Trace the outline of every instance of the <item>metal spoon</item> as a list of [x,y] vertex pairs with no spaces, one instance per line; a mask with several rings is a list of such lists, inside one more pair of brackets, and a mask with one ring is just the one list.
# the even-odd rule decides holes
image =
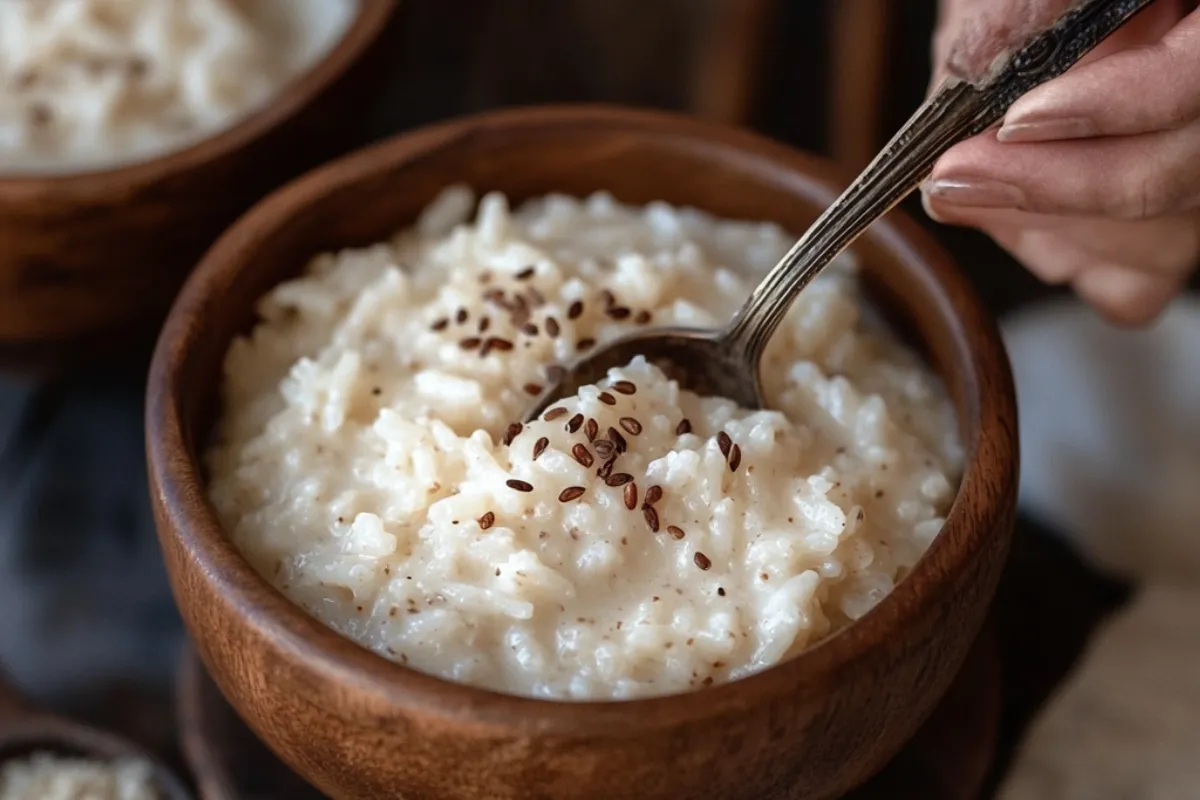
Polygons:
[[147,762],[151,768],[151,778],[157,797],[163,800],[191,800],[192,796],[181,779],[146,751],[116,735],[94,729],[39,710],[33,706],[0,675],[0,767],[6,761],[29,757],[35,753],[45,752],[49,754],[108,763],[121,758]]
[[750,409],[764,406],[758,367],[762,352],[799,293],[857,237],[916,188],[950,147],[985,130],[1000,120],[1017,99],[1039,85],[1063,73],[1152,1],[1148,0],[1081,0],[1048,28],[1011,55],[1002,69],[978,85],[952,79],[945,83],[919,109],[843,194],[827,209],[758,286],[725,329],[653,328],[624,336],[567,366],[559,380],[542,394],[524,421],[535,419],[554,402],[604,378],[609,369],[625,365],[640,354],[684,387],[703,395],[726,397]]

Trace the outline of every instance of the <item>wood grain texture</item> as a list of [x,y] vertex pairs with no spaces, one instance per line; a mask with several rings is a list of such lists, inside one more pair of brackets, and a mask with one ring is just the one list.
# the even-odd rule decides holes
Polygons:
[[[903,797],[925,800],[978,800],[995,753],[1000,711],[999,658],[994,631],[989,626],[981,633],[960,672],[933,714],[896,758],[865,785],[846,796],[846,800],[896,800]],[[304,782],[272,754],[240,720],[189,647],[184,656],[176,683],[176,716],[188,763],[196,780],[200,800],[234,800],[238,798],[269,797],[290,800],[324,800],[325,796]]]
[[883,143],[884,132],[882,120],[888,86],[888,70],[892,33],[888,20],[896,11],[889,0],[837,0],[832,9],[831,100],[829,143],[834,158],[846,170],[859,171],[869,163]]
[[355,127],[349,124],[370,86],[377,43],[393,17],[396,0],[363,0],[358,16],[339,43],[322,61],[286,88],[270,104],[229,129],[188,148],[149,161],[108,170],[59,176],[0,178],[0,366],[36,369],[111,354],[139,340],[150,340],[190,268],[221,231],[266,192],[333,154]]
[[486,114],[416,131],[340,159],[271,195],[214,244],[185,286],[159,339],[148,385],[147,442],[152,501],[173,590],[201,657],[219,687],[258,736],[305,778],[332,797],[349,799],[592,798],[643,800],[825,798],[838,796],[879,770],[915,732],[945,692],[982,624],[1008,551],[1015,507],[1018,463],[1014,391],[998,332],[970,287],[937,245],[913,222],[897,214],[875,226],[857,246],[869,291],[925,351],[956,402],[968,459],[962,485],[943,531],[911,574],[865,618],[793,660],[737,682],[686,695],[626,702],[558,703],[506,696],[439,680],[387,661],[341,637],[294,606],[253,571],[225,536],[205,495],[198,452],[214,423],[221,364],[231,337],[252,325],[255,300],[321,250],[380,241],[410,221],[448,183],[503,190],[516,201],[554,191],[582,194],[603,188],[632,204],[658,200],[697,206],[724,217],[774,220],[798,232],[833,198],[843,181],[826,163],[748,133],[670,115],[600,107],[548,107]]
[[46,713],[29,702],[4,677],[0,675],[0,762],[29,756],[36,752],[49,752],[57,755],[90,758],[102,761],[127,758],[147,761],[150,765],[153,784],[162,800],[189,800],[192,796],[182,781],[161,762],[143,749],[115,735],[76,723],[70,720]]

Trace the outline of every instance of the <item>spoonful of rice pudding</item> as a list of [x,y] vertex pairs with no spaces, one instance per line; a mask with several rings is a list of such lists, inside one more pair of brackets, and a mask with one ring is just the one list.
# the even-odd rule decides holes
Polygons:
[[1084,0],[1073,5],[1053,24],[997,64],[989,74],[975,84],[952,78],[930,97],[840,197],[816,221],[760,283],[724,330],[677,327],[637,330],[587,354],[550,376],[558,380],[546,389],[526,415],[527,423],[547,412],[554,403],[604,379],[611,369],[621,367],[642,356],[684,387],[704,396],[725,397],[751,410],[765,407],[758,368],[765,348],[800,292],[866,229],[918,187],[940,157],[953,146],[980,133],[1002,119],[1013,103],[1031,89],[1063,73],[1147,5],[1149,0]]

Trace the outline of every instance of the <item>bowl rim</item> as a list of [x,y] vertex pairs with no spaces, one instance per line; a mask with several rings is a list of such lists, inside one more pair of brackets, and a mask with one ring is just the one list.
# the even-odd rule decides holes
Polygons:
[[[152,498],[157,508],[159,537],[174,539],[184,559],[201,567],[190,579],[207,583],[226,613],[234,614],[260,640],[313,676],[357,695],[356,707],[400,709],[443,721],[544,736],[621,736],[634,728],[643,734],[733,714],[747,706],[818,688],[831,676],[887,644],[886,631],[933,611],[939,592],[917,588],[943,586],[976,558],[993,532],[1004,525],[1016,495],[1017,455],[1013,379],[997,326],[972,287],[939,244],[913,220],[897,212],[876,224],[869,235],[896,257],[917,265],[922,291],[932,299],[955,339],[955,366],[965,370],[964,409],[957,409],[961,429],[976,433],[973,441],[964,442],[964,469],[959,490],[939,535],[910,573],[865,616],[793,658],[743,678],[695,692],[626,700],[552,700],[512,695],[434,677],[392,662],[328,628],[279,592],[246,561],[223,530],[204,491],[199,452],[191,444],[183,407],[183,369],[203,328],[202,317],[215,276],[244,267],[240,257],[305,206],[380,170],[379,161],[394,169],[463,138],[582,123],[641,138],[675,142],[694,151],[720,151],[746,169],[822,190],[831,200],[846,183],[832,163],[753,133],[675,113],[590,104],[517,107],[460,117],[398,135],[329,162],[267,196],[224,233],[201,260],[178,297],[157,344],[148,379],[146,406],[146,445]],[[981,469],[981,455],[997,468]]]
[[160,181],[172,175],[190,171],[245,147],[298,115],[314,97],[325,91],[359,61],[385,28],[398,7],[397,0],[353,0],[357,6],[353,19],[330,49],[319,59],[283,85],[267,102],[227,127],[221,128],[179,149],[172,150],[141,160],[68,172],[28,173],[0,173],[0,195],[18,200],[47,193],[70,193],[85,196],[116,191],[128,191]]

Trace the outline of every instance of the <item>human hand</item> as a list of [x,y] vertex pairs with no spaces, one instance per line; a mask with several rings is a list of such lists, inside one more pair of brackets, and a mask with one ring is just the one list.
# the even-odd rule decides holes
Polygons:
[[[936,221],[980,228],[1046,283],[1070,283],[1077,293],[1112,320],[1130,325],[1151,322],[1179,291],[1200,260],[1200,10],[1186,15],[1179,0],[1159,0],[1062,76],[1031,91],[1012,106],[998,132],[992,130],[953,148],[939,161],[923,190],[926,210]],[[985,75],[998,55],[1022,43],[1026,36],[1052,22],[1074,0],[941,0],[940,26],[934,42],[934,88],[950,75],[973,80]]]

